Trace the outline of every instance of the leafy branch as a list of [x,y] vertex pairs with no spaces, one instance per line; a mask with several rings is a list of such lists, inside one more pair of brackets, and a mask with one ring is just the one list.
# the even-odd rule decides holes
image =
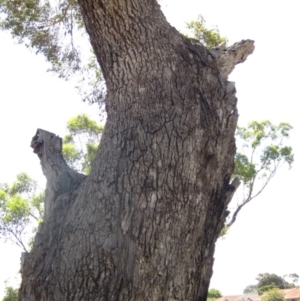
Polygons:
[[284,145],[285,140],[289,138],[289,134],[292,127],[287,123],[281,123],[277,126],[268,121],[252,121],[247,128],[241,127],[237,128],[236,136],[238,139],[239,148],[242,150],[237,152],[235,159],[235,169],[233,177],[239,177],[242,184],[244,195],[242,203],[237,206],[230,218],[225,227],[227,231],[234,223],[240,210],[248,203],[259,195],[264,190],[276,173],[279,167],[286,163],[290,168],[294,160],[294,156],[292,152],[292,147]]
[[[68,80],[72,78],[76,79],[78,83],[77,88],[83,99],[91,103],[102,103],[104,98],[105,93],[103,89],[104,82],[100,68],[96,61],[94,53],[85,47],[88,37],[85,30],[83,21],[77,1],[73,0],[52,1],[48,0],[0,0],[0,29],[9,31],[18,42],[25,44],[27,48],[43,55],[50,64],[48,71],[54,72],[61,78]],[[91,61],[96,63],[91,65]]]
[[0,184],[0,236],[6,241],[8,240],[18,245],[26,252],[28,252],[27,242],[27,231],[32,221],[38,222],[42,220],[43,212],[43,200],[44,196],[43,193],[37,193],[37,183],[33,180],[25,173],[21,173],[16,176],[16,180],[10,185],[4,183]]

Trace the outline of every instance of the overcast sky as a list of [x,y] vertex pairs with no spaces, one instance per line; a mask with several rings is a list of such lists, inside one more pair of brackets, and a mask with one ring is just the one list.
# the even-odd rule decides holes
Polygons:
[[[300,23],[298,1],[218,0],[162,0],[161,5],[170,23],[183,32],[186,22],[196,18],[198,14],[202,14],[209,25],[218,26],[222,34],[228,37],[230,44],[240,40],[249,38],[255,40],[255,53],[244,63],[236,68],[229,79],[236,82],[240,120],[240,124],[244,125],[253,120],[267,119],[275,123],[282,121],[290,122],[294,128],[290,143],[294,149],[296,160],[292,169],[282,168],[261,196],[243,209],[236,222],[225,239],[218,241],[216,248],[214,271],[211,286],[217,288],[224,294],[240,294],[246,286],[255,283],[256,274],[267,272],[281,275],[294,272],[300,274],[299,212],[300,208],[298,187],[300,166],[298,160],[300,152],[299,147],[300,127],[299,108],[299,72],[300,66],[299,45],[299,35]],[[1,138],[0,159],[0,182],[11,182],[17,173],[24,171],[45,185],[38,160],[28,145],[37,128],[42,128],[64,136],[66,121],[79,113],[85,112],[96,119],[98,115],[96,106],[90,107],[82,103],[74,88],[74,84],[60,80],[46,72],[47,66],[43,58],[29,52],[24,46],[15,44],[8,33],[0,32],[0,134]],[[0,240],[0,299],[3,294],[3,283],[5,279],[13,279],[19,268],[20,249]]]

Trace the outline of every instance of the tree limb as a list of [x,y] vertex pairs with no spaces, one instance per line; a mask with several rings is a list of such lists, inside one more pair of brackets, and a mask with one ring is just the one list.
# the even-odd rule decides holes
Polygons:
[[252,195],[253,188],[255,179],[253,181],[249,194],[247,198],[242,204],[237,207],[230,221],[226,225],[227,228],[229,228],[233,225],[236,220],[238,214],[243,207],[252,200],[260,194],[264,189],[267,185],[271,179],[275,174],[276,170],[276,167],[270,174],[265,182],[259,191],[253,196]]
[[62,139],[58,136],[50,132],[40,129],[38,129],[35,136],[32,139],[31,146],[40,159],[43,172],[47,180],[45,196],[45,205],[44,220],[48,217],[50,212],[57,197],[61,195],[77,189],[86,176],[75,171],[68,166],[63,157],[62,152]]
[[221,75],[222,79],[227,79],[228,75],[232,72],[235,66],[236,65],[245,61],[249,55],[253,53],[254,49],[254,41],[250,40],[243,40],[238,42],[227,48],[221,47],[210,50],[210,52],[217,62]]

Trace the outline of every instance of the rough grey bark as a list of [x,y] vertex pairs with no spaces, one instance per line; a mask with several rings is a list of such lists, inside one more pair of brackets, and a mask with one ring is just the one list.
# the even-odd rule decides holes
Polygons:
[[[25,301],[66,300],[70,301],[161,300],[205,300],[212,272],[214,247],[227,215],[226,208],[238,184],[238,179],[230,184],[230,177],[233,171],[235,148],[234,134],[238,117],[234,83],[228,82],[227,77],[237,63],[243,62],[254,49],[252,40],[242,41],[227,49],[206,50],[202,45],[184,37],[168,24],[155,0],[79,0],[84,21],[107,84],[107,121],[96,160],[93,164],[91,173],[80,185],[62,193],[55,193],[47,218],[38,232],[33,249],[25,258],[22,271],[22,283],[19,300]],[[51,191],[60,180],[45,173]],[[60,162],[64,164],[62,159],[54,159],[48,162]],[[63,175],[70,179],[71,175],[67,172]]]

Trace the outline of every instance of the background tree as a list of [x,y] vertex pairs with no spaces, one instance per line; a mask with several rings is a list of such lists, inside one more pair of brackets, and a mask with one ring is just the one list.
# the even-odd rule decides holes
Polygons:
[[207,300],[212,301],[216,300],[217,299],[222,297],[222,295],[220,291],[216,289],[212,288],[210,289],[209,289],[208,293]]
[[44,197],[44,193],[38,193],[37,188],[37,183],[25,173],[21,173],[16,176],[16,180],[10,185],[4,183],[0,184],[0,237],[6,240],[8,240],[16,244],[21,247],[23,251],[28,252],[30,242],[32,239],[32,234],[29,234],[30,230],[34,232],[35,231],[32,227],[32,221],[41,222],[43,215],[43,206],[42,202]]
[[199,15],[196,20],[190,21],[192,22],[187,23],[187,28],[191,30],[191,34],[193,38],[197,39],[199,41],[209,49],[210,49],[223,45],[224,48],[226,48],[226,44],[227,40],[224,36],[223,38],[220,33],[218,28],[214,28],[210,29],[207,27],[206,22],[203,16]]
[[267,292],[261,297],[261,301],[285,301],[285,299],[283,293],[278,289],[273,289]]
[[[285,280],[284,277],[279,276],[273,273],[261,273],[257,276],[256,280],[259,282],[255,285],[251,285],[247,286],[244,290],[244,293],[247,293],[256,292],[261,295],[266,292],[273,290],[275,288],[280,289],[284,289],[291,288],[295,287],[295,283],[290,283]],[[298,274],[292,273],[292,279],[297,279]]]
[[258,289],[258,293],[259,295],[263,295],[263,294],[275,289],[278,289],[276,285],[270,284],[272,285],[266,285],[259,288]]
[[257,285],[249,285],[244,289],[243,293],[245,294],[252,293],[257,293]]
[[105,87],[103,77],[93,51],[90,47],[80,11],[77,1],[72,0],[56,1],[48,1],[28,0],[24,1],[14,0],[0,0],[0,25],[2,29],[9,30],[15,39],[37,53],[44,55],[46,59],[50,64],[48,71],[57,73],[59,77],[67,80],[71,78],[75,79],[78,83],[76,87],[80,93],[83,99],[93,103],[102,103],[105,92]]
[[237,177],[241,180],[243,196],[241,202],[229,217],[229,222],[227,222],[222,234],[224,234],[233,224],[236,220],[238,214],[242,208],[256,197],[261,194],[280,167],[284,164],[287,164],[290,168],[294,160],[294,156],[291,147],[286,145],[286,141],[290,135],[291,125],[287,123],[280,123],[279,125],[275,125],[268,121],[253,121],[246,127],[238,127],[236,133],[238,147],[238,151],[235,157],[235,167],[233,177]]
[[86,114],[82,114],[70,119],[67,123],[67,129],[69,133],[64,137],[63,142],[63,147],[62,149],[64,158],[70,167],[77,171],[82,173],[89,174],[91,169],[92,162],[95,158],[96,154],[103,130],[103,126],[101,126],[94,121],[89,118]]
[[261,275],[260,273],[256,279],[258,280],[257,288],[258,286],[258,291],[262,290],[264,287],[273,285],[278,288],[281,289],[283,289],[295,287],[296,286],[292,283],[289,283],[282,277],[275,274],[263,273]]
[[3,301],[18,301],[18,289],[12,288],[14,287],[8,286],[6,284],[5,290],[5,294],[2,300]]
[[291,273],[289,274],[283,275],[284,280],[287,278],[291,280],[289,281],[293,281],[291,282],[295,285],[298,283],[299,279],[299,275],[295,273]]

